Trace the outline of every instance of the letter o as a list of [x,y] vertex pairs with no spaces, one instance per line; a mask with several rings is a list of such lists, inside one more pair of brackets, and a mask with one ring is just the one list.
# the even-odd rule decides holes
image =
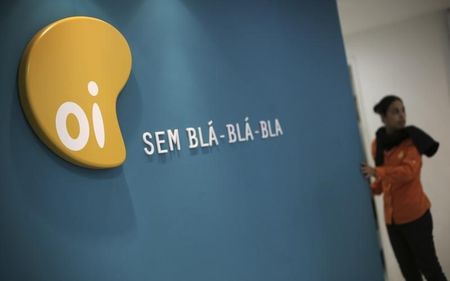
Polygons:
[[[81,107],[77,104],[73,102],[64,102],[59,108],[56,115],[56,127],[57,133],[59,138],[65,146],[69,149],[73,151],[79,151],[85,147],[89,139],[89,125],[87,117],[85,113]],[[72,138],[69,133],[67,127],[67,118],[69,114],[73,114],[76,118],[79,124],[79,134],[76,138]]]

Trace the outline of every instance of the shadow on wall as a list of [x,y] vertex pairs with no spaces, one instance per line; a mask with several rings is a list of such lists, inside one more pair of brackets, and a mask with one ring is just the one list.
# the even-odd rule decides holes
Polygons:
[[92,0],[91,3],[95,4],[111,18],[122,21],[129,21],[136,13],[144,2],[143,0],[125,1],[120,1],[98,0]]
[[[84,239],[97,241],[105,238],[136,233],[136,219],[127,181],[122,167],[105,170],[92,170],[76,166],[62,159],[52,152],[35,134],[27,122],[21,109],[17,88],[12,99],[10,132],[11,144],[9,151],[14,173],[10,178],[19,189],[17,199],[25,202],[23,212],[42,220],[54,230],[79,239]],[[129,108],[125,120],[127,124],[136,124],[139,119],[140,109],[139,96],[136,92],[137,88],[135,77],[130,77],[127,85],[121,94],[121,101]],[[125,131],[122,131],[124,135],[136,134],[136,127],[127,126]]]
[[135,137],[140,134],[139,129],[140,120],[142,120],[142,110],[143,102],[141,96],[141,92],[135,76],[133,69],[127,83],[124,88],[121,92],[118,98],[116,106],[117,110],[117,115],[122,134],[127,150],[134,143]]

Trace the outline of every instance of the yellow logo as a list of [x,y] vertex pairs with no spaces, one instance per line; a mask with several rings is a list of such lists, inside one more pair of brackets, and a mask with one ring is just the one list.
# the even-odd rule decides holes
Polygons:
[[42,29],[32,38],[23,55],[19,73],[19,90],[22,107],[31,126],[42,141],[59,156],[77,165],[92,168],[109,168],[119,166],[125,161],[126,151],[119,126],[116,111],[116,99],[127,82],[131,69],[131,53],[127,41],[120,32],[111,25],[99,19],[88,17],[70,17],[55,22]]

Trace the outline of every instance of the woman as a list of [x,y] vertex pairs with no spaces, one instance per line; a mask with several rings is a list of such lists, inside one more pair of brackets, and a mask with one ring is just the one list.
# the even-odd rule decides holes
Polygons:
[[372,144],[372,153],[377,167],[372,167],[363,163],[361,169],[364,175],[375,179],[371,186],[373,194],[384,194],[384,214],[390,241],[404,278],[408,281],[423,280],[421,274],[425,276],[427,281],[443,281],[447,280],[442,270],[436,254],[432,233],[433,227],[432,217],[430,211],[431,204],[423,189],[420,178],[422,164],[421,155],[433,156],[437,151],[439,144],[421,130],[412,126],[405,127],[406,119],[405,109],[402,100],[395,96],[385,96],[374,108],[375,112],[380,115],[384,125],[376,133],[376,138]]

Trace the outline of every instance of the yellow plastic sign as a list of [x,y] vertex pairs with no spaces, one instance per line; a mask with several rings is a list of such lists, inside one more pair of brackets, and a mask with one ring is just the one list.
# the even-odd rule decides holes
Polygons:
[[120,166],[126,159],[126,150],[119,126],[116,110],[117,98],[127,81],[131,71],[132,60],[130,48],[124,36],[115,28],[107,22],[91,17],[69,17],[55,22],[42,29],[32,38],[23,55],[19,73],[19,90],[22,107],[31,126],[42,141],[59,156],[77,165],[90,168],[110,168]]

